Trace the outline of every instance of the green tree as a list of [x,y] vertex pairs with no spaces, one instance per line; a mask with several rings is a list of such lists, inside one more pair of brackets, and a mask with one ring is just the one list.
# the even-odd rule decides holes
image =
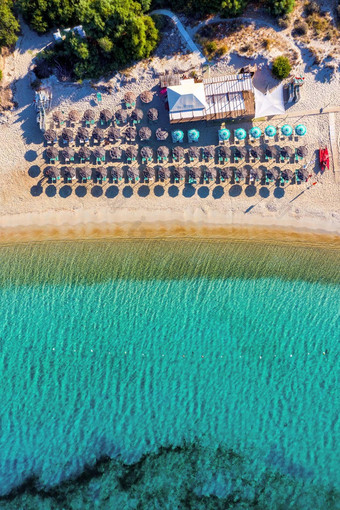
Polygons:
[[279,17],[290,13],[294,8],[295,4],[295,0],[267,0],[266,4],[269,11],[274,15]]
[[221,4],[221,14],[226,17],[235,16],[240,15],[243,11],[245,7],[247,2],[244,0],[223,0]]
[[273,62],[272,72],[275,77],[282,80],[283,79],[288,77],[290,73],[291,69],[291,66],[288,58],[284,56],[278,56]]
[[12,0],[0,0],[0,48],[4,46],[8,47],[14,45],[17,39],[17,33],[19,30],[19,24],[14,15],[12,11],[13,5]]

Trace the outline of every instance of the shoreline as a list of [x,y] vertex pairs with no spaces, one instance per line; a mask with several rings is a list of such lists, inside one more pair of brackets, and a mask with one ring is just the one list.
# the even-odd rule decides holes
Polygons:
[[312,220],[305,218],[294,222],[291,217],[280,221],[276,218],[257,216],[248,217],[246,223],[243,215],[232,213],[227,217],[220,214],[209,216],[201,211],[202,214],[194,214],[195,218],[185,218],[185,214],[174,214],[174,211],[155,211],[153,220],[137,217],[138,212],[128,209],[112,210],[104,209],[80,209],[72,212],[70,217],[67,209],[63,211],[50,210],[44,213],[36,212],[0,216],[0,244],[51,241],[66,241],[112,239],[140,240],[145,239],[212,239],[229,239],[255,241],[261,242],[274,240],[286,243],[295,242],[303,243],[340,245],[340,234],[338,225]]

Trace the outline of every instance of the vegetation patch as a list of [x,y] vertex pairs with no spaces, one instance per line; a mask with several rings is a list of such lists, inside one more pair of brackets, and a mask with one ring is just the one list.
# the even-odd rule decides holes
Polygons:
[[275,77],[281,80],[287,78],[289,75],[291,71],[291,66],[290,62],[288,58],[284,56],[278,56],[273,62],[272,72]]

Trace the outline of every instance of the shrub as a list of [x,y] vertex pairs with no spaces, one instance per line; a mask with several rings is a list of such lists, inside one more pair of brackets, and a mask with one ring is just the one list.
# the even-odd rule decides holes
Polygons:
[[228,47],[225,45],[223,45],[219,47],[216,53],[217,55],[217,56],[221,57],[227,53],[228,51]]
[[217,50],[217,43],[214,41],[209,41],[205,42],[203,47],[204,53],[208,56],[212,57],[213,55]]
[[285,14],[289,14],[294,8],[295,4],[295,0],[267,0],[266,2],[268,10],[274,15],[277,16],[281,16]]
[[302,21],[298,21],[293,30],[292,33],[293,36],[303,36],[307,34],[308,30],[308,26],[306,22]]
[[16,35],[19,30],[19,24],[12,12],[13,4],[12,0],[0,0],[0,48],[4,46],[8,47],[14,45],[17,39],[17,35]]
[[314,13],[319,13],[320,11],[320,7],[317,2],[313,1],[309,1],[304,4],[304,11],[307,16],[308,16]]
[[3,77],[3,72],[0,68],[0,81],[2,81]]
[[247,2],[244,0],[223,0],[221,4],[221,15],[225,17],[235,16],[240,15],[243,11],[245,7]]
[[278,20],[278,24],[280,28],[285,29],[287,29],[289,27],[290,23],[290,21],[288,17],[284,16]]
[[272,72],[275,77],[282,80],[283,79],[288,77],[290,73],[291,69],[291,66],[288,58],[284,56],[278,56],[273,62]]

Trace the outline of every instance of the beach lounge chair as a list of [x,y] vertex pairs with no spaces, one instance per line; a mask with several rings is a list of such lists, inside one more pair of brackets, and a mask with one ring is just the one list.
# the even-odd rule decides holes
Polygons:
[[301,181],[299,175],[299,171],[297,168],[295,171],[295,180],[296,184],[301,184]]
[[239,178],[235,170],[234,173],[234,178],[235,182],[237,182],[238,183],[240,179]]

